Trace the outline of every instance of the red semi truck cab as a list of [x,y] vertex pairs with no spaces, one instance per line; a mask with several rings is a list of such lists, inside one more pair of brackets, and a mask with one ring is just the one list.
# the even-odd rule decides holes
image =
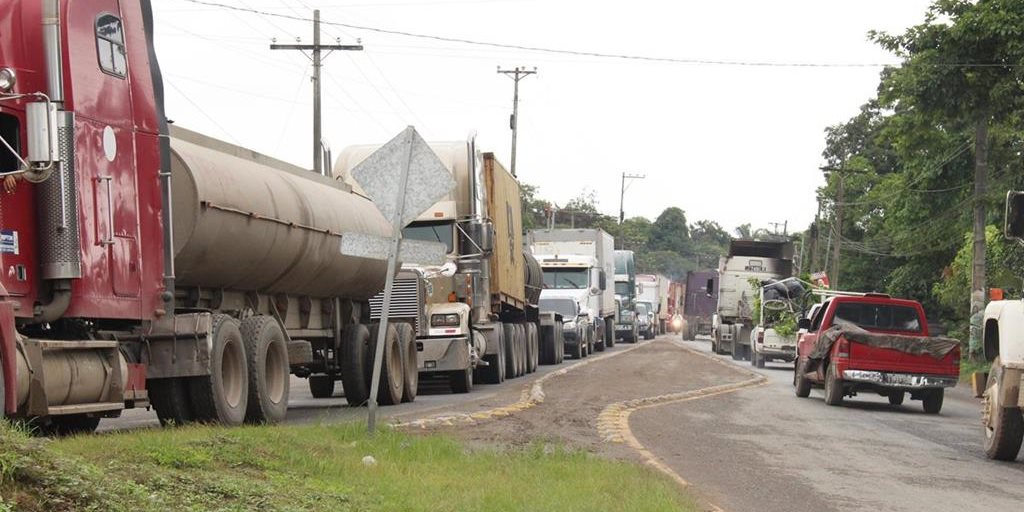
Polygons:
[[793,371],[797,397],[807,397],[813,385],[822,385],[825,390],[825,402],[830,405],[840,405],[846,396],[855,396],[859,392],[873,392],[888,398],[891,404],[900,406],[909,392],[911,399],[922,400],[926,412],[935,414],[941,410],[945,388],[955,386],[959,378],[960,349],[958,340],[930,336],[923,308],[917,301],[896,299],[880,294],[864,294],[852,296],[836,296],[827,300],[811,319],[801,320],[801,328],[808,330],[798,339],[798,358]]

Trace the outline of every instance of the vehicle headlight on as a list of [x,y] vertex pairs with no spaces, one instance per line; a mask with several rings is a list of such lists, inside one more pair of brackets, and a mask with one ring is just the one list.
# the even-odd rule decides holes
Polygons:
[[0,69],[0,91],[7,92],[11,92],[16,84],[16,73],[12,68],[4,68]]
[[448,313],[450,314],[432,314],[430,323],[431,327],[458,327],[460,324],[460,318],[458,314]]

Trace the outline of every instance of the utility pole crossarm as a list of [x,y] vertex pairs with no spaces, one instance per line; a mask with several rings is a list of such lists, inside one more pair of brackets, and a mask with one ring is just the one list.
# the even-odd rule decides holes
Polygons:
[[623,172],[622,175],[622,181],[620,191],[620,213],[619,224],[622,224],[624,221],[624,198],[625,192],[627,188],[626,184],[627,180],[644,179],[647,177],[645,175],[635,174],[630,174]]
[[321,33],[320,10],[314,10],[314,40],[312,44],[271,44],[270,49],[277,50],[308,51],[312,53],[311,59],[313,64],[313,75],[312,79],[314,87],[313,96],[314,115],[313,138],[313,171],[322,175],[326,175],[329,164],[325,166],[323,162],[321,71],[323,58],[327,57],[321,53],[325,51],[329,53],[336,50],[343,51],[360,51],[364,49],[362,45],[321,44]]

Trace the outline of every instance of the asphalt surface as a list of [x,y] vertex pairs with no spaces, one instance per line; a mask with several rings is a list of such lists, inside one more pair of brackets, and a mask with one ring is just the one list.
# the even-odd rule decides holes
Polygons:
[[[862,395],[847,399],[842,407],[825,406],[820,388],[813,390],[809,399],[796,398],[792,391],[792,365],[769,363],[769,367],[758,371],[770,380],[767,385],[699,400],[644,409],[631,416],[631,427],[638,440],[690,483],[694,492],[727,511],[845,511],[856,510],[917,511],[966,511],[1019,510],[1024,500],[1024,462],[1003,463],[986,460],[981,447],[980,406],[965,387],[948,390],[941,415],[924,415],[920,402],[907,400],[901,407],[890,406],[884,397]],[[683,344],[742,369],[751,370],[749,362],[734,362],[727,356],[712,356],[707,340]],[[730,379],[741,380],[746,376],[738,373]]]

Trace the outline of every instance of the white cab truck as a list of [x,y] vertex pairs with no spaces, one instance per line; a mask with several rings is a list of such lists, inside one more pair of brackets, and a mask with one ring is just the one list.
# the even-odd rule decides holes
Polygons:
[[572,298],[579,304],[581,309],[581,321],[586,323],[585,346],[601,351],[614,344],[616,308],[613,283],[609,282],[614,275],[614,240],[611,235],[599,229],[555,229],[551,230],[533,230],[526,234],[530,250],[542,268],[545,286],[540,298]]
[[[494,384],[535,371],[542,353],[553,353],[553,347],[543,347],[541,343],[556,344],[550,336],[541,341],[541,323],[538,302],[541,283],[540,268],[523,249],[519,184],[491,153],[478,151],[474,136],[465,141],[430,143],[432,149],[455,179],[456,187],[403,230],[403,238],[443,243],[448,249],[447,262],[439,267],[404,265],[396,285],[389,316],[392,320],[413,326],[419,353],[419,376],[433,380],[445,379],[455,393],[468,393],[477,381]],[[339,156],[337,174],[350,181],[349,172],[378,146],[351,146]],[[382,296],[378,295],[371,303],[374,318],[381,312]],[[554,364],[554,358],[547,357],[548,364]]]
[[734,360],[745,360],[751,357],[750,339],[753,328],[753,290],[750,284],[751,279],[762,281],[770,279],[783,279],[792,275],[793,261],[793,247],[790,241],[733,240],[727,256],[722,257],[719,264],[718,301],[717,311],[712,321],[712,350],[720,354],[731,353]]
[[638,302],[647,303],[647,314],[651,317],[646,329],[641,330],[641,334],[647,339],[652,339],[657,335],[663,333],[665,324],[668,319],[668,304],[670,280],[663,275],[649,274],[638,274],[636,277]]
[[[982,417],[984,436],[984,448],[987,456],[995,460],[1012,461],[1016,459],[1024,439],[1024,393],[1020,392],[1024,384],[1024,299],[991,301],[984,311],[982,340],[985,357],[992,365],[983,394],[983,406]],[[1009,192],[1007,198],[1005,233],[1008,238],[1024,243],[1024,192]]]
[[615,250],[614,254],[615,262],[615,282],[614,286],[615,296],[619,313],[615,328],[615,337],[625,342],[634,343],[638,340],[639,334],[636,320],[635,305],[637,301],[636,290],[636,279],[635,256],[634,251],[628,250]]

